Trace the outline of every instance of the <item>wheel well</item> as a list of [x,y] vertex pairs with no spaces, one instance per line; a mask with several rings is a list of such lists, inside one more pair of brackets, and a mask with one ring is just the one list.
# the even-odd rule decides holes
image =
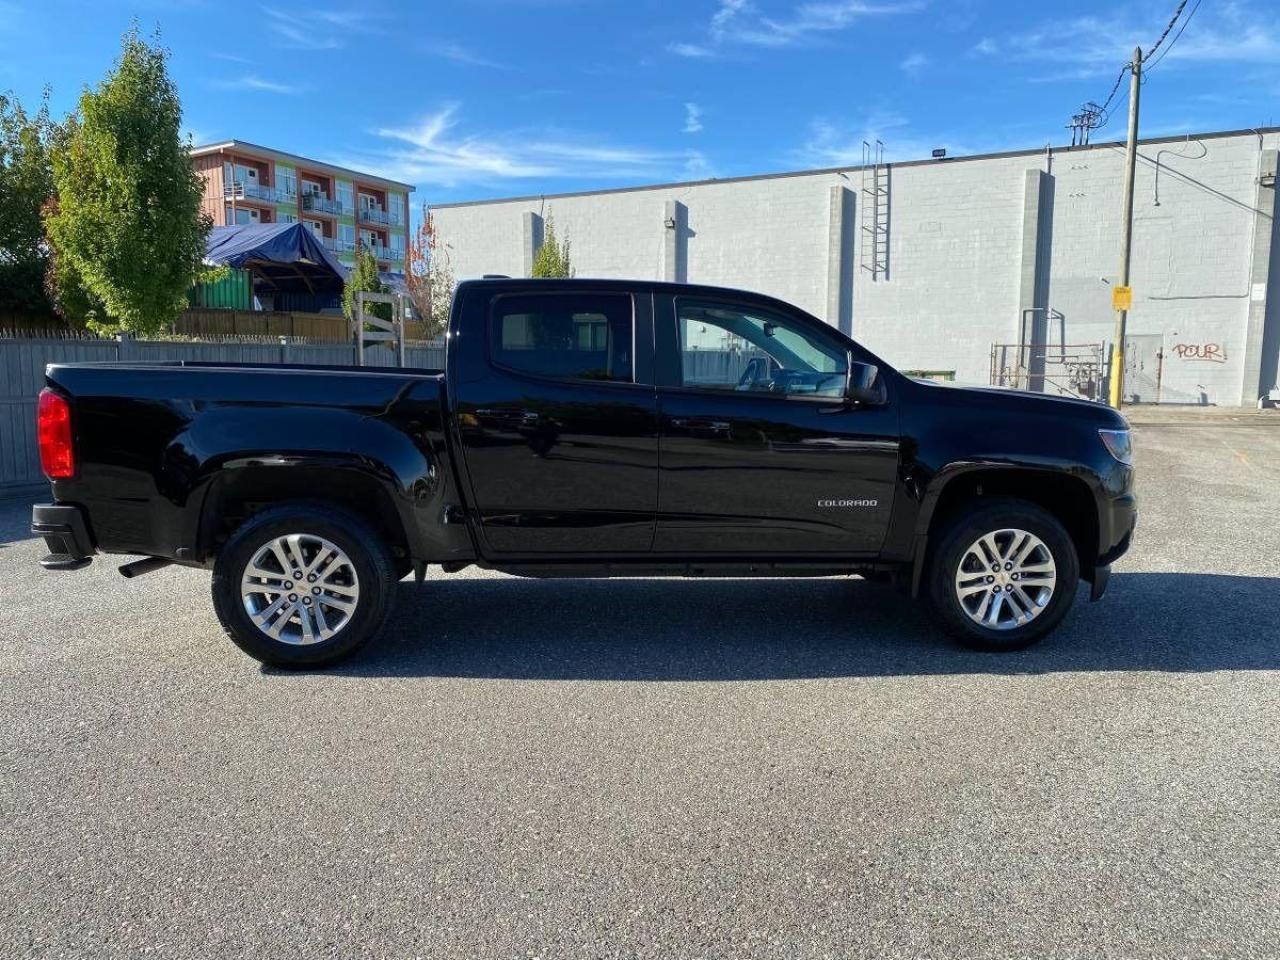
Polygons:
[[1087,484],[1079,478],[1060,473],[1030,470],[995,469],[975,471],[958,476],[946,485],[930,519],[929,542],[936,545],[938,532],[966,505],[985,497],[1000,496],[1015,497],[1038,505],[1054,516],[1065,528],[1073,541],[1080,563],[1081,574],[1087,581],[1092,579],[1095,559],[1098,554],[1098,518],[1094,497]]
[[246,467],[217,483],[206,498],[201,517],[198,552],[202,559],[211,557],[239,526],[256,513],[286,501],[310,501],[336,505],[361,518],[383,536],[394,557],[407,558],[410,554],[404,525],[384,485],[376,478],[359,470],[328,466]]

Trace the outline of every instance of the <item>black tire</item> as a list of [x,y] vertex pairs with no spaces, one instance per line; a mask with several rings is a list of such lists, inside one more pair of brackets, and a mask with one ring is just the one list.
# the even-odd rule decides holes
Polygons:
[[[216,558],[212,580],[212,595],[216,613],[229,638],[248,655],[266,664],[287,669],[311,669],[332,665],[352,655],[376,635],[391,610],[396,579],[394,563],[381,536],[360,518],[329,504],[299,501],[279,505],[258,513],[241,525],[224,545]],[[353,607],[331,637],[304,643],[274,639],[255,624],[241,596],[241,579],[250,561],[277,538],[294,534],[323,539],[344,552],[354,571],[359,592]],[[289,623],[300,631],[302,617]],[[307,587],[296,591],[305,596]]]
[[[946,632],[969,648],[986,651],[1009,651],[1025,648],[1049,634],[1065,617],[1076,597],[1079,580],[1079,562],[1073,541],[1061,523],[1043,508],[1029,502],[1013,498],[993,497],[976,500],[951,519],[939,538],[928,571],[928,598],[935,615]],[[957,578],[970,547],[987,534],[1010,529],[1024,531],[1039,539],[1052,557],[1056,578],[1050,599],[1030,621],[1021,624],[1009,623],[1003,630],[989,627],[974,621],[957,594]],[[1026,592],[1018,592],[1020,608],[1026,614]],[[983,598],[980,592],[970,603],[981,608]],[[990,597],[986,611],[995,605],[998,591]],[[1009,616],[1007,607],[999,613],[1002,618]],[[1002,544],[1013,538],[1009,537],[996,540]],[[1027,578],[1021,585],[1035,582]]]

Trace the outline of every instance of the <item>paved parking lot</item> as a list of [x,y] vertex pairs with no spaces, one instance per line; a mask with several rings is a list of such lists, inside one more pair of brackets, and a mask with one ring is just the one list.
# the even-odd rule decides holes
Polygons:
[[102,560],[80,574],[45,574],[36,565],[41,546],[26,537],[27,502],[0,503],[0,951],[4,957],[702,957],[1276,957],[1280,937],[1280,420],[1256,417],[1184,423],[1169,417],[1138,427],[1142,512],[1136,549],[1119,564],[1105,603],[1080,602],[1065,626],[1040,648],[1004,657],[958,651],[892,591],[859,581],[527,581],[471,572],[400,585],[399,616],[383,642],[346,667],[321,675],[263,671],[224,640],[211,614],[206,573],[173,568],[127,582]]

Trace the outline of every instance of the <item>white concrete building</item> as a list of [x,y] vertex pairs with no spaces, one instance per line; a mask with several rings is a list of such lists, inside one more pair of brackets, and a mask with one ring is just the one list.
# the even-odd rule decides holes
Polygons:
[[[1097,392],[1106,374],[1095,362],[1107,354],[1113,333],[1112,285],[1118,272],[1124,149],[1116,142],[977,156],[435,206],[438,227],[459,279],[490,273],[528,275],[546,216],[570,242],[577,276],[654,278],[748,288],[788,300],[844,330],[900,368],[984,384],[1014,374],[1020,384],[1052,391]],[[1276,388],[1280,338],[1280,250],[1275,183],[1280,127],[1141,141],[1137,171],[1126,393],[1133,400],[1251,406]]]

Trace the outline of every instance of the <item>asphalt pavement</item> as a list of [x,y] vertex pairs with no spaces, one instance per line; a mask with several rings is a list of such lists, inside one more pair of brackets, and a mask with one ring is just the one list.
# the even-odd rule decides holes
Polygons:
[[1255,417],[1138,425],[1141,515],[1134,551],[1117,565],[1109,597],[1094,605],[1082,594],[1064,627],[1038,648],[1005,656],[960,651],[893,590],[854,579],[534,581],[470,571],[400,584],[396,619],[382,640],[348,665],[322,674],[264,670],[226,642],[211,612],[207,573],[174,567],[128,582],[103,558],[79,573],[42,572],[25,501],[0,502],[0,956],[218,958],[1277,957],[1280,939],[1280,418]]

